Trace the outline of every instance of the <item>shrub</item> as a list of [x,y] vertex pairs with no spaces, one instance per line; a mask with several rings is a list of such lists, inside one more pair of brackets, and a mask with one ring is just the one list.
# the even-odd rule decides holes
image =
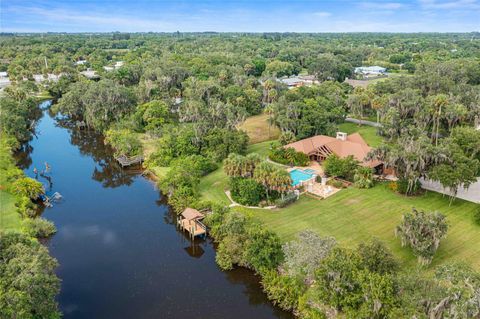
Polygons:
[[247,229],[248,239],[245,246],[244,256],[247,263],[252,266],[256,272],[261,273],[266,270],[275,268],[282,262],[283,258],[282,246],[280,239],[276,233],[265,229],[261,226],[256,224],[251,224]]
[[55,226],[52,222],[40,217],[36,218],[28,218],[24,220],[23,225],[25,232],[29,235],[33,237],[40,238],[46,238],[51,236],[57,231]]
[[42,184],[36,180],[26,177],[22,177],[24,178],[20,178],[13,182],[11,187],[13,193],[18,195],[27,197],[33,200],[37,199],[44,192]]
[[280,198],[275,201],[275,205],[279,208],[283,208],[293,203],[297,200],[297,195],[293,192],[286,195],[282,198]]
[[411,195],[411,196],[420,194],[422,190],[421,185],[421,184],[418,180],[412,185],[410,185],[408,180],[404,179],[401,179],[396,182],[396,189],[398,193],[406,195]]
[[368,270],[382,274],[395,273],[399,269],[399,265],[397,261],[393,255],[383,242],[375,238],[365,243],[362,243],[358,246],[357,251],[362,263]]
[[268,270],[263,274],[261,283],[269,299],[276,305],[285,310],[290,311],[295,310],[298,306],[299,299],[306,289],[305,285],[297,279],[292,277],[279,275],[276,270]]
[[361,188],[369,188],[373,187],[374,183],[373,175],[373,171],[374,170],[369,167],[365,167],[359,166],[356,171],[354,177],[354,182],[356,187]]
[[124,155],[129,156],[134,156],[142,154],[143,149],[141,143],[136,134],[131,131],[127,129],[109,129],[106,133],[105,138],[105,142],[109,144],[114,148],[116,156]]
[[233,200],[238,203],[243,205],[250,206],[257,206],[261,199],[265,198],[265,191],[263,186],[252,179],[240,178],[236,177],[230,179],[230,189]]
[[445,238],[448,228],[445,216],[438,212],[426,213],[412,208],[412,212],[404,213],[401,224],[396,227],[395,234],[401,238],[402,246],[410,246],[421,264],[429,264],[431,261],[440,244],[441,239]]
[[342,311],[347,314],[347,318],[389,318],[392,311],[395,309],[398,302],[396,285],[393,277],[389,274],[383,274],[371,271],[364,266],[361,258],[357,252],[341,248],[334,248],[332,252],[324,260],[316,272],[316,284],[313,289],[315,289],[321,301]]
[[285,261],[283,265],[286,271],[291,276],[306,279],[307,282],[311,282],[313,278],[315,270],[319,267],[323,259],[326,258],[336,243],[335,239],[331,237],[322,237],[311,231],[307,230],[298,234],[296,239],[283,245],[282,249],[285,256]]
[[310,161],[309,157],[305,154],[301,152],[296,152],[294,148],[288,148],[278,147],[273,146],[269,153],[269,157],[272,161],[286,165],[303,166],[307,166]]
[[244,234],[237,234],[235,235],[227,236],[221,241],[218,247],[217,253],[215,258],[218,265],[222,270],[232,270],[234,265],[246,266],[246,263],[243,257],[245,238]]
[[325,173],[330,176],[337,177],[342,177],[346,179],[352,181],[353,175],[356,170],[358,166],[358,161],[353,158],[353,156],[349,156],[342,159],[335,155],[331,155],[324,161],[324,165]]
[[477,225],[480,225],[480,209],[477,209],[474,213],[474,220]]
[[28,198],[24,196],[19,199],[15,204],[17,208],[17,212],[24,218],[33,218],[37,216],[38,214],[37,208],[35,204]]
[[0,296],[0,318],[60,318],[61,316],[58,310],[58,306],[55,298],[60,290],[60,281],[55,274],[55,269],[58,263],[55,259],[49,256],[47,248],[38,242],[23,234],[15,232],[4,233],[0,232]]

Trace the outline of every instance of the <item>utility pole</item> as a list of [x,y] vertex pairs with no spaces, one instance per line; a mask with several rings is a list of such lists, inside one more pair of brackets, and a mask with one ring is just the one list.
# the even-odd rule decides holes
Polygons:
[[45,65],[45,66],[48,71],[48,65],[46,56],[44,57]]

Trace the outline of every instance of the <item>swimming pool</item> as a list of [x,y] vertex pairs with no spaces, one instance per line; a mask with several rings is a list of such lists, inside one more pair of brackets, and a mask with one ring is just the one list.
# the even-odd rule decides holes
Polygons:
[[294,187],[297,186],[302,182],[306,181],[314,177],[315,173],[314,175],[311,170],[307,172],[299,169],[295,169],[289,172],[292,180],[292,184],[290,184]]

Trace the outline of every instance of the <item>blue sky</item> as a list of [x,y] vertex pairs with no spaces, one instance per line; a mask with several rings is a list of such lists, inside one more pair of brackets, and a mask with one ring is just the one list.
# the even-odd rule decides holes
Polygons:
[[52,31],[83,32],[106,32],[113,31],[132,32],[155,31],[159,32],[186,31],[220,31],[227,32],[238,31],[253,32],[284,31],[299,32],[466,32],[480,30],[480,0],[457,0],[361,1],[342,0],[334,1],[310,0],[262,0],[212,1],[196,0],[175,1],[155,0],[62,0],[0,0],[1,10],[1,32],[41,32]]

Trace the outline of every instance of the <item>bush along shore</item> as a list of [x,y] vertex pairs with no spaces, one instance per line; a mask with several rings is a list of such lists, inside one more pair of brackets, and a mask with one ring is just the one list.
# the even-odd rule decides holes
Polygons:
[[56,300],[56,296],[60,290],[60,281],[55,272],[57,261],[49,255],[48,250],[36,239],[49,237],[57,231],[54,224],[38,216],[38,198],[45,193],[42,184],[36,180],[28,177],[20,169],[16,167],[13,152],[17,150],[31,138],[33,123],[41,117],[41,111],[38,106],[38,99],[30,98],[25,95],[15,95],[1,99],[2,111],[0,115],[0,121],[2,125],[0,135],[0,199],[2,203],[0,210],[1,217],[0,232],[0,287],[0,318],[57,318],[61,317]]

